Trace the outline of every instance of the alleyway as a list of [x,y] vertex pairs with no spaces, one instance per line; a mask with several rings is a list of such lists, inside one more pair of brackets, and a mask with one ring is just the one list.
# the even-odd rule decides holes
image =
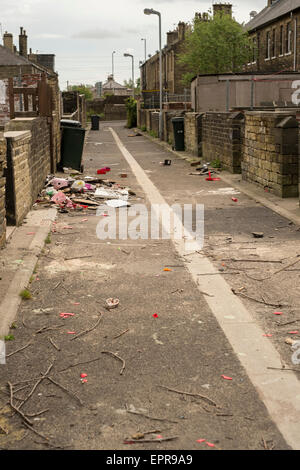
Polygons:
[[[148,176],[157,189],[154,197],[163,197],[168,204],[205,204],[205,239],[204,254],[182,257],[170,240],[98,240],[96,228],[100,218],[93,212],[58,214],[51,238],[40,257],[30,288],[34,298],[22,301],[12,334],[15,339],[7,344],[7,355],[33,343],[7,358],[7,366],[0,366],[0,449],[150,449],[160,450],[277,449],[300,448],[299,428],[300,404],[300,365],[293,365],[291,346],[285,343],[287,336],[299,340],[300,315],[299,292],[299,264],[295,263],[300,252],[300,234],[298,227],[242,194],[232,194],[225,182],[207,182],[204,177],[191,175],[191,166],[142,136],[130,137],[123,123],[101,123],[101,131],[88,133],[84,161],[86,175],[95,175],[98,168],[111,166],[110,179],[130,187],[136,194],[130,202],[150,205],[147,196],[152,186],[140,185],[138,179]],[[14,404],[27,399],[22,409],[30,417],[25,428],[20,414],[11,412],[8,382],[15,385]],[[115,133],[144,172],[134,174],[116,142]],[[120,298],[119,308],[109,311],[105,309],[105,298]],[[254,239],[252,232],[264,232],[264,238]],[[76,314],[66,319],[60,318],[62,311]],[[48,371],[50,379],[44,379],[34,388],[40,377]],[[131,442],[139,435],[150,442]],[[166,159],[172,159],[172,166],[159,165]],[[283,364],[297,372],[278,370]],[[201,266],[210,269],[212,263],[215,271],[200,271]],[[87,374],[87,383],[82,383],[81,374]],[[69,332],[83,335],[77,338]]]

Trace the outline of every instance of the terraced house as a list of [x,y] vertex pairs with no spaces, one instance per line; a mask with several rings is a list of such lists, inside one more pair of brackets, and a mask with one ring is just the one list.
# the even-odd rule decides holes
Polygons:
[[266,7],[259,13],[254,11],[250,13],[251,18],[250,22],[245,25],[252,38],[253,42],[253,55],[250,62],[247,66],[247,70],[251,71],[268,72],[293,71],[299,71],[300,67],[300,0],[268,0]]

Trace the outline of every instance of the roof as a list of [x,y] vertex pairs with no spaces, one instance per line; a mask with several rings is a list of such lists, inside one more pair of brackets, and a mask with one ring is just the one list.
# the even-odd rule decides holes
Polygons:
[[274,21],[278,18],[287,14],[288,14],[298,8],[300,8],[300,0],[278,0],[270,6],[268,6],[259,13],[249,22],[244,27],[249,31],[256,29],[266,24],[270,23]]
[[111,77],[109,77],[107,82],[104,84],[103,85],[103,89],[127,89],[126,86],[124,86],[118,83]]
[[0,66],[27,66],[32,64],[25,58],[19,55],[14,54],[7,48],[0,45]]
[[20,55],[12,53],[9,49],[1,45],[0,46],[0,67],[4,66],[13,68],[20,67],[27,70],[25,73],[29,73],[29,69],[31,69],[30,72],[34,69],[39,71],[41,73],[46,73],[49,75],[54,75],[55,73],[43,66],[30,61],[26,58]]

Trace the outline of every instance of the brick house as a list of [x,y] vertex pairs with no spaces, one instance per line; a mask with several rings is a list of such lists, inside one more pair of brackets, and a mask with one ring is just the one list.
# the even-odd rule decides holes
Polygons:
[[250,13],[251,19],[245,26],[251,37],[253,42],[253,54],[251,62],[245,67],[249,71],[269,72],[290,71],[300,71],[300,0],[267,0],[267,6],[258,14],[254,11]]

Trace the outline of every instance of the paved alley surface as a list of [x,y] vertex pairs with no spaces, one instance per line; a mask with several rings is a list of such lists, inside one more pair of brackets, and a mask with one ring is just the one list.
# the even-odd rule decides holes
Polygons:
[[[51,234],[51,243],[45,245],[29,287],[34,298],[23,301],[11,333],[15,339],[7,344],[7,355],[21,349],[7,358],[7,364],[0,367],[0,449],[81,449],[132,450],[143,449],[166,450],[260,450],[267,449],[286,450],[300,446],[300,438],[284,437],[277,423],[300,405],[300,366],[292,363],[292,349],[285,339],[300,340],[299,265],[296,258],[300,253],[300,232],[296,226],[242,194],[236,194],[223,182],[206,182],[205,177],[189,175],[193,171],[188,163],[174,156],[143,136],[129,137],[132,133],[121,123],[101,123],[101,131],[88,133],[85,150],[85,175],[95,175],[98,168],[111,166],[109,178],[132,189],[136,194],[129,202],[150,206],[150,202],[116,143],[111,127],[168,204],[205,204],[205,243],[203,252],[236,295],[265,335],[247,346],[250,356],[252,347],[254,358],[262,340],[270,343],[287,370],[275,371],[277,383],[270,382],[269,388],[278,402],[278,411],[271,417],[268,410],[268,397],[251,380],[236,349],[240,343],[229,341],[214,314],[210,303],[218,288],[211,274],[210,293],[201,288],[203,272],[199,272],[199,288],[188,270],[189,259],[181,256],[170,240],[99,240],[96,234],[97,223],[104,218],[93,211],[59,214]],[[281,408],[277,376],[284,382],[288,376],[295,387],[291,392],[290,407]],[[109,311],[105,309],[105,299],[120,298],[119,308]],[[13,397],[15,407],[24,402],[20,409],[27,417],[27,426],[23,424],[20,413],[14,413],[9,403]],[[254,240],[252,232],[264,232],[264,238]],[[224,311],[230,309],[230,297],[224,297]],[[229,323],[239,312],[224,313]],[[159,164],[166,159],[172,159],[172,165],[168,167]],[[242,333],[251,332],[249,323],[244,323]],[[64,312],[75,314],[65,320],[59,316]],[[139,437],[151,442],[131,442]],[[81,374],[87,374],[87,383],[82,383]],[[8,383],[15,385],[12,398]]]

